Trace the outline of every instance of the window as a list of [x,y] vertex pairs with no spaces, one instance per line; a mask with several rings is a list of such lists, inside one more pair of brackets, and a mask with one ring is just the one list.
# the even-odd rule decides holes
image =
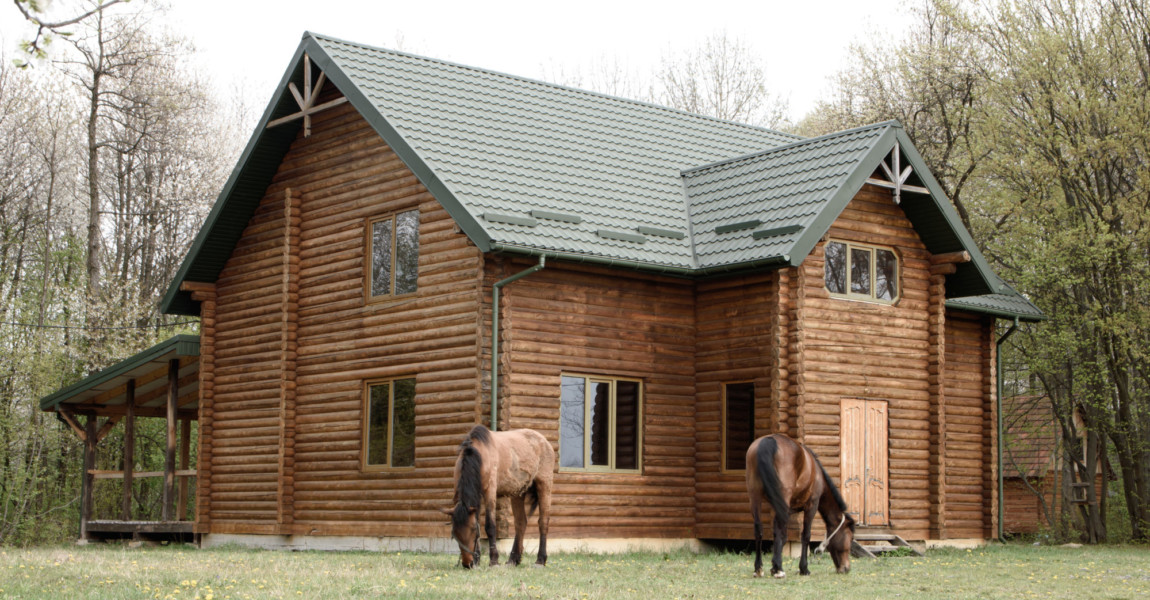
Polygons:
[[385,381],[367,382],[365,393],[363,444],[364,448],[363,459],[364,467],[368,469],[389,468],[409,468],[414,466],[415,426],[414,422],[415,404],[415,378]]
[[830,240],[825,246],[825,284],[829,294],[847,298],[876,300],[883,302],[894,302],[898,297],[898,261],[894,252],[889,249],[872,247]]
[[367,236],[368,254],[370,263],[366,277],[366,288],[370,299],[414,293],[417,289],[419,242],[419,210],[411,210],[369,221]]
[[561,379],[559,450],[561,468],[609,471],[638,471],[641,460],[642,389],[640,381],[565,375]]
[[744,471],[746,451],[755,438],[754,431],[754,384],[750,382],[725,384],[723,392],[722,418],[723,422],[722,440],[723,458],[723,470],[732,471]]

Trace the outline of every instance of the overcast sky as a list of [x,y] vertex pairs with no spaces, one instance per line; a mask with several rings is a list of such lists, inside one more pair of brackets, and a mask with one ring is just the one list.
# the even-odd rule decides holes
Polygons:
[[[172,26],[191,39],[201,54],[199,62],[225,90],[238,80],[254,104],[265,104],[305,30],[361,43],[392,48],[536,79],[561,71],[588,70],[596,61],[615,60],[645,74],[672,52],[697,46],[706,36],[722,31],[749,44],[765,64],[772,93],[789,99],[792,119],[802,117],[828,88],[827,80],[844,66],[849,46],[864,39],[896,37],[909,22],[901,0],[812,0],[783,2],[768,0],[666,0],[651,2],[584,0],[580,2],[449,0],[170,0]],[[7,1],[0,11],[5,49],[11,56],[19,35],[20,16]]]

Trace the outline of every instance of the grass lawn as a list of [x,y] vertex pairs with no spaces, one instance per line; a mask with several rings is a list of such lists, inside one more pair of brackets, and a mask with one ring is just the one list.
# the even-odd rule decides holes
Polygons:
[[157,598],[216,600],[278,598],[505,598],[634,599],[839,598],[893,599],[962,598],[1063,598],[1076,600],[1100,598],[1150,599],[1150,549],[1142,547],[1070,548],[1021,546],[993,546],[976,550],[935,550],[925,558],[907,557],[853,560],[851,574],[836,576],[829,557],[815,559],[810,577],[797,577],[797,560],[785,561],[786,580],[752,579],[752,556],[736,554],[635,553],[619,555],[553,554],[547,568],[487,568],[467,572],[457,566],[456,555],[252,551],[226,548],[199,550],[189,546],[128,549],[119,545],[20,549],[0,548],[0,598],[134,599]]

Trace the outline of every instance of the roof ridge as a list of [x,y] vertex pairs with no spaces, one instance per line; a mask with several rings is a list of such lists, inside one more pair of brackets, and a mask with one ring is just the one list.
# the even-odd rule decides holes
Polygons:
[[650,102],[555,83],[533,78],[422,55],[347,40],[305,30],[303,37],[329,41],[391,54],[505,78],[544,86],[555,89],[607,99],[718,123],[733,125],[742,128],[750,129],[800,141],[807,139],[797,134],[789,133],[766,127],[729,120],[691,112]]
[[790,143],[743,155],[737,156],[682,170],[680,174],[684,177],[688,177],[705,170],[755,159],[777,152],[781,152],[805,145],[817,143],[869,130],[877,130],[892,127],[902,128],[901,124],[893,119],[881,122],[834,132],[811,138],[806,138]]

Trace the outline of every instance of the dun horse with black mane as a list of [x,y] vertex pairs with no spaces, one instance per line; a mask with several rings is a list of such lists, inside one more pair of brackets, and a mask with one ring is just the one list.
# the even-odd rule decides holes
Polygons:
[[773,546],[771,574],[777,578],[785,577],[781,562],[781,555],[787,536],[787,526],[790,515],[796,512],[803,512],[803,526],[801,536],[800,575],[809,575],[808,562],[808,549],[813,518],[816,511],[823,517],[828,536],[816,551],[829,550],[837,572],[848,573],[850,569],[850,554],[855,528],[855,520],[847,512],[847,504],[813,452],[785,435],[773,434],[755,440],[748,449],[746,456],[746,481],[754,525],[755,547],[755,577],[762,577],[762,526],[760,511],[764,497],[768,499],[774,511]]
[[[485,507],[485,528],[489,541],[490,565],[498,565],[496,518],[496,503],[499,496],[510,496],[514,515],[515,539],[509,558],[509,564],[519,565],[523,550],[523,539],[529,513],[539,509],[539,547],[536,566],[544,566],[547,560],[546,543],[555,461],[555,455],[550,443],[539,433],[527,428],[494,433],[482,425],[476,425],[460,445],[454,471],[455,485],[454,507],[442,510],[451,517],[454,538],[459,545],[462,566],[469,569],[479,564],[479,509]],[[529,497],[532,503],[530,512],[525,511],[525,501]]]

